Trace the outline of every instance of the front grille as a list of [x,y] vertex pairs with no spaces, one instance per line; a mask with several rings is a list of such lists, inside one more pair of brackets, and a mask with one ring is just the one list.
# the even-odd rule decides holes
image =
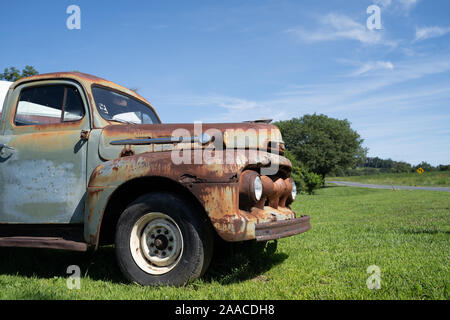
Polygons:
[[[260,175],[260,177],[257,172],[251,170],[247,170],[241,175],[239,183],[239,206],[241,210],[251,211],[253,207],[264,209],[265,206],[269,206],[275,209],[288,207],[292,200],[292,181],[290,177],[286,172],[279,170],[277,174],[272,176]],[[258,201],[253,193],[254,191],[254,185],[255,177],[259,176],[262,182],[262,193],[261,197]]]
[[291,178],[286,176],[282,174],[279,174],[274,176],[269,176],[273,183],[273,191],[269,194],[268,194],[264,204],[265,206],[269,206],[275,209],[279,208],[279,207],[283,208],[289,205],[292,201],[292,187]]

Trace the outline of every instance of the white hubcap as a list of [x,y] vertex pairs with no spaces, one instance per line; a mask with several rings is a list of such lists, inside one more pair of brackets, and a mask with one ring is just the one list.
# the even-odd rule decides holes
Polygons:
[[135,262],[142,270],[150,274],[158,275],[166,273],[173,269],[177,264],[181,257],[183,249],[183,240],[180,229],[174,220],[167,215],[157,212],[153,212],[144,215],[136,222],[132,230],[130,238],[130,249]]

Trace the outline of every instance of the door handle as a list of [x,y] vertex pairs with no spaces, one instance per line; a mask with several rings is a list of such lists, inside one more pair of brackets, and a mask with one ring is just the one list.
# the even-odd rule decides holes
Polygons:
[[85,130],[82,130],[80,134],[80,139],[86,141],[89,139],[89,131]]
[[0,159],[4,160],[5,159],[9,158],[15,150],[15,149],[4,144],[1,144],[0,142]]
[[0,150],[4,148],[7,149],[11,150],[15,150],[15,149],[4,144],[0,144]]

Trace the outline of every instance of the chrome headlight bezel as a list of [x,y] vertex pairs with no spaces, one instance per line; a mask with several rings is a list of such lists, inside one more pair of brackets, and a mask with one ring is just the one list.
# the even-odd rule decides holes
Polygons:
[[253,182],[253,190],[255,198],[257,201],[261,200],[261,199],[263,192],[263,186],[262,181],[260,175],[256,176]]
[[263,180],[258,172],[251,170],[244,170],[240,176],[239,181],[239,202],[240,208],[248,209],[256,205],[264,196],[264,189]]
[[291,179],[292,189],[291,194],[292,200],[295,200],[296,198],[297,192],[297,188],[295,183],[293,179]]

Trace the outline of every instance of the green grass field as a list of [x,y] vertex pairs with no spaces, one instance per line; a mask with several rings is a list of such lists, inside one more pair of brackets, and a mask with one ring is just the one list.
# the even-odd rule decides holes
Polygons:
[[[206,275],[201,279],[183,288],[150,288],[127,284],[116,266],[113,248],[102,248],[99,252],[87,254],[47,250],[0,248],[0,299],[449,299],[450,279],[450,195],[444,192],[379,190],[343,187],[328,187],[317,191],[315,196],[301,195],[293,206],[297,212],[311,215],[312,230],[304,234],[280,240],[277,252],[271,256],[254,253],[236,253],[233,258],[215,260]],[[80,290],[68,290],[66,286],[66,267],[73,264],[80,265],[83,274]],[[367,268],[373,264],[381,269],[381,289],[369,290],[365,284],[368,277]]]
[[421,186],[430,186],[434,187],[441,186],[450,186],[450,171],[438,171],[434,172],[424,172],[422,175],[416,172],[412,173],[395,173],[379,174],[359,176],[331,177],[326,180],[356,182],[372,184],[390,185]]

